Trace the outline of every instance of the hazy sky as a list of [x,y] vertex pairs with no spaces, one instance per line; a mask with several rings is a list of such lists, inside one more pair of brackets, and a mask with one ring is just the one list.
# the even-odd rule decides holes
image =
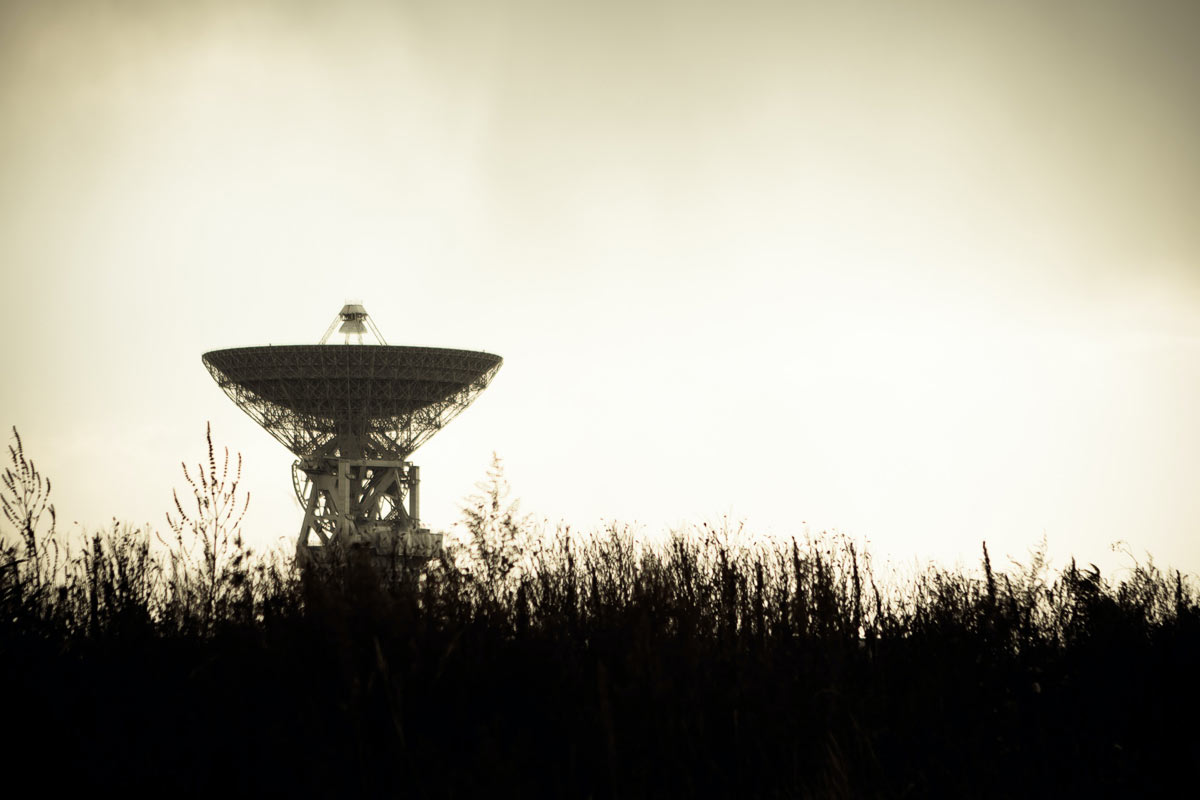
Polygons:
[[0,423],[16,425],[53,486],[61,518],[94,527],[113,517],[163,526],[180,463],[202,457],[204,425],[245,457],[252,540],[293,539],[301,521],[288,476],[292,456],[223,396],[199,361],[209,348],[270,343],[315,343],[345,298],[361,298],[390,343],[487,349],[506,358],[496,381],[475,405],[418,452],[425,521],[445,528],[497,450],[526,511],[587,528],[606,518],[642,523],[648,533],[728,515],[777,534],[836,527],[900,558],[974,559],[985,537],[995,556],[1021,556],[1045,534],[1053,551],[1111,566],[1115,539],[1186,570],[1200,570],[1200,2],[562,2],[119,2],[0,2],[0,302],[8,343],[0,351]]

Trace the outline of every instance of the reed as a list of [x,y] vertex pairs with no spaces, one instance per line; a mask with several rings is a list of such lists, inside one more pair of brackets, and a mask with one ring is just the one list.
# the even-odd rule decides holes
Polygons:
[[[823,535],[769,543],[733,526],[698,525],[650,543],[619,524],[582,535],[565,527],[543,530],[515,511],[497,463],[476,497],[467,500],[463,534],[422,570],[379,575],[361,563],[302,577],[281,553],[252,553],[233,532],[237,514],[202,530],[226,549],[195,562],[186,528],[161,541],[149,530],[115,524],[72,551],[36,516],[17,515],[0,566],[0,643],[12,764],[52,744],[64,763],[57,780],[94,789],[391,794],[425,797],[494,793],[592,797],[695,796],[820,797],[1155,793],[1185,773],[1200,747],[1194,724],[1200,701],[1194,678],[1200,665],[1200,593],[1190,578],[1147,562],[1117,580],[1073,563],[1052,575],[1040,550],[1027,564],[997,570],[984,544],[977,571],[931,567],[906,578],[877,576],[869,554],[845,537]],[[11,487],[38,474],[14,446]],[[213,457],[200,486],[228,476]]]

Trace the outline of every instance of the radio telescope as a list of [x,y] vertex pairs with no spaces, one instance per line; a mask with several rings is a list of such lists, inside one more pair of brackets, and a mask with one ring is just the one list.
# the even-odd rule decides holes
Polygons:
[[[304,513],[297,544],[297,560],[304,564],[333,546],[342,553],[367,548],[380,558],[428,558],[440,550],[442,536],[420,526],[418,467],[407,460],[414,451],[465,409],[486,389],[502,364],[501,357],[484,352],[451,349],[387,345],[362,304],[348,303],[343,307],[317,345],[243,347],[205,352],[203,362],[222,390],[243,410],[296,456],[292,482]],[[379,343],[363,343],[368,333]],[[328,343],[334,332],[343,342]]]

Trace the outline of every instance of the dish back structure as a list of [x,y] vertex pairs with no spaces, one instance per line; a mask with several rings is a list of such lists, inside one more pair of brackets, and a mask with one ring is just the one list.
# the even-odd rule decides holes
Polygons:
[[[318,345],[240,347],[204,353],[203,362],[219,386],[238,406],[299,458],[293,466],[293,484],[305,514],[297,545],[297,557],[307,561],[331,545],[344,552],[368,548],[381,559],[430,557],[440,548],[441,536],[419,526],[419,468],[406,459],[420,446],[465,409],[486,389],[502,364],[500,356],[480,351],[387,345],[361,304],[346,304]],[[344,344],[325,344],[339,323]],[[379,344],[362,343],[367,332],[373,333]]]

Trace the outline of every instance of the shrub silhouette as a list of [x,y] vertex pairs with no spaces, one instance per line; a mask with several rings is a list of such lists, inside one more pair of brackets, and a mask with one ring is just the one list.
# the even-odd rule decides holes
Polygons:
[[[158,551],[148,531],[115,524],[54,564],[48,528],[31,544],[20,512],[5,551],[2,668],[10,730],[21,735],[10,759],[32,758],[51,740],[64,759],[63,784],[134,791],[250,791],[447,797],[488,793],[604,797],[680,796],[837,797],[1159,794],[1185,774],[1200,748],[1193,719],[1200,706],[1194,677],[1200,664],[1200,596],[1191,580],[1146,562],[1117,582],[1073,563],[1052,576],[1040,551],[1026,564],[998,570],[984,545],[976,573],[930,567],[908,578],[878,578],[869,555],[847,538],[822,535],[772,544],[733,528],[702,525],[649,544],[615,523],[594,534],[538,529],[506,500],[499,460],[465,510],[462,542],[419,570],[400,568],[385,575],[356,563],[302,578],[283,554],[249,554],[222,502],[206,507],[220,519],[229,551],[199,548],[204,560],[194,569],[178,548]],[[219,498],[237,482],[218,467],[209,435],[209,464],[199,486]],[[14,447],[13,487],[34,474]]]

